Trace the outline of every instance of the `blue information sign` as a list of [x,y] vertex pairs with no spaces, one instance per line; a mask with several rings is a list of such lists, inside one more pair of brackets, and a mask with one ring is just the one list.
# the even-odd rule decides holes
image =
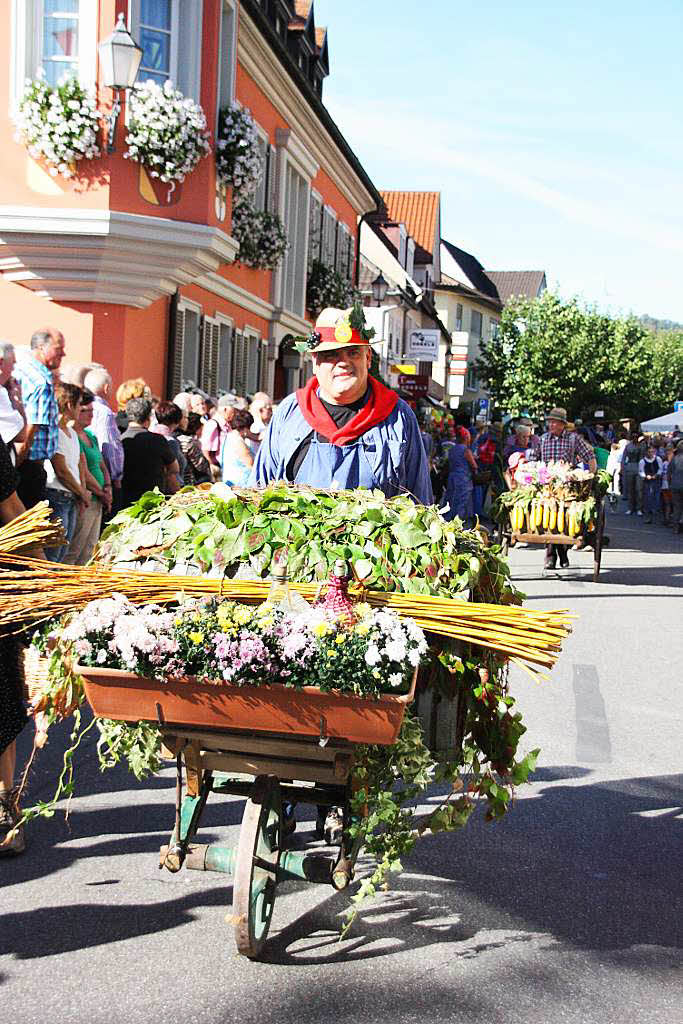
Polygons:
[[679,400],[674,402],[674,412],[683,412],[683,400]]

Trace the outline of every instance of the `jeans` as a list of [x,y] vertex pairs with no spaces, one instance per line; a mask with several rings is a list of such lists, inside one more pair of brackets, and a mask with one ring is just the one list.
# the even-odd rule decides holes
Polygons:
[[47,498],[51,508],[61,521],[67,542],[57,547],[46,549],[46,556],[48,560],[61,563],[75,533],[78,521],[78,507],[75,497],[69,492],[47,487]]
[[642,498],[643,512],[650,516],[659,511],[660,503],[660,482],[658,478],[653,479],[643,479],[643,485]]
[[100,501],[92,495],[90,503],[81,513],[69,547],[62,559],[65,564],[80,565],[85,565],[92,556],[100,535],[102,521],[103,507]]
[[637,471],[634,472],[622,470],[622,479],[621,483],[622,489],[622,496],[628,503],[630,511],[634,514],[639,508],[639,479]]
[[672,489],[671,491],[673,510],[673,524],[679,526],[683,525],[683,489]]

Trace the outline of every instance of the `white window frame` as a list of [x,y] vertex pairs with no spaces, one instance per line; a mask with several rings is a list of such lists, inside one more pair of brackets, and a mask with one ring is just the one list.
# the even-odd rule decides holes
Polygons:
[[474,364],[468,364],[465,379],[465,391],[475,392],[479,391],[479,381],[476,372],[476,368]]
[[312,261],[311,256],[311,241],[310,220],[312,200],[314,200],[319,204],[320,222],[318,226],[318,250],[314,259],[321,260],[322,252],[322,233],[323,229],[322,222],[324,203],[321,194],[311,187],[309,193],[309,224],[307,262],[310,267]]
[[[176,0],[172,0],[171,32],[170,78],[176,88],[197,102],[200,102],[201,78],[203,0]],[[141,0],[129,0],[129,10],[128,27],[134,38],[138,41],[141,9]],[[187,52],[182,52],[181,39],[188,48]],[[145,81],[144,77],[139,76],[138,81]]]
[[[335,269],[336,262],[337,228],[338,220],[338,216],[334,208],[328,204],[324,204],[323,209],[321,232],[321,261],[332,269]],[[332,240],[332,251],[328,260],[325,249],[326,245],[326,223],[333,225],[330,232]],[[326,213],[331,218],[330,222],[326,221]]]
[[[222,108],[231,105],[235,100],[236,85],[237,21],[237,9],[236,0],[223,0],[220,11],[219,28],[218,70],[216,116],[216,130],[218,126],[218,119]],[[230,38],[228,55],[231,66],[227,67],[225,40],[226,21],[230,18]]]
[[406,260],[405,269],[408,276],[413,277],[414,271],[415,240],[410,236],[408,236],[406,244]]
[[269,174],[270,152],[270,141],[267,132],[259,124],[255,122],[255,129],[259,139],[263,147],[263,171],[261,180],[254,194],[254,205],[257,210],[264,211],[268,210]]
[[[289,155],[286,150],[281,150],[282,160],[282,192],[281,209],[290,242],[290,246],[279,268],[278,292],[282,308],[300,317],[305,316],[306,294],[306,285],[308,269],[308,248],[310,213],[310,195],[311,191],[310,180],[302,173],[298,162],[289,159]],[[292,236],[286,205],[290,199],[287,187],[288,170],[290,169],[302,179],[305,189],[305,198],[304,209],[297,212],[296,230]],[[290,306],[286,302],[287,278],[291,266],[293,266],[293,299]],[[299,260],[302,268],[301,295],[297,294],[296,282]],[[296,252],[297,237],[301,229],[302,251]],[[293,256],[297,262],[292,263]],[[300,230],[300,222],[304,224]]]
[[399,230],[398,262],[403,269],[407,269],[407,232],[404,224],[400,222]]
[[[24,91],[26,78],[35,78],[41,60],[42,0],[12,0],[11,11],[11,36],[9,108],[11,115],[15,113]],[[96,81],[97,57],[98,5],[91,0],[80,0],[79,12],[78,80],[85,88],[94,88]]]

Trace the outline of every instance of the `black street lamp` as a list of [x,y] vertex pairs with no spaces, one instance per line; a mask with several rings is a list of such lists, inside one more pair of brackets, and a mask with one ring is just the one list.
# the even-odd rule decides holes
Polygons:
[[385,279],[380,271],[379,275],[371,284],[373,298],[377,305],[377,306],[381,306],[386,296],[389,286],[388,282]]
[[115,150],[114,142],[116,127],[121,108],[121,92],[130,89],[135,82],[143,54],[143,51],[126,29],[123,13],[120,12],[113,33],[98,46],[103,83],[114,91],[114,102],[107,122],[108,130],[107,151],[111,153]]

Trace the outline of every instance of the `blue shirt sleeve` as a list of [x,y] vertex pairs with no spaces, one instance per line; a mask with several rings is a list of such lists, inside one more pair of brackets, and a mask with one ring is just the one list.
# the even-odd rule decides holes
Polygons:
[[51,390],[47,382],[34,385],[23,397],[24,406],[27,418],[29,423],[42,426],[49,426],[51,422],[51,405],[52,401]]
[[409,406],[403,410],[406,434],[405,469],[405,487],[418,502],[425,505],[433,505],[433,495],[427,459],[417,420]]

